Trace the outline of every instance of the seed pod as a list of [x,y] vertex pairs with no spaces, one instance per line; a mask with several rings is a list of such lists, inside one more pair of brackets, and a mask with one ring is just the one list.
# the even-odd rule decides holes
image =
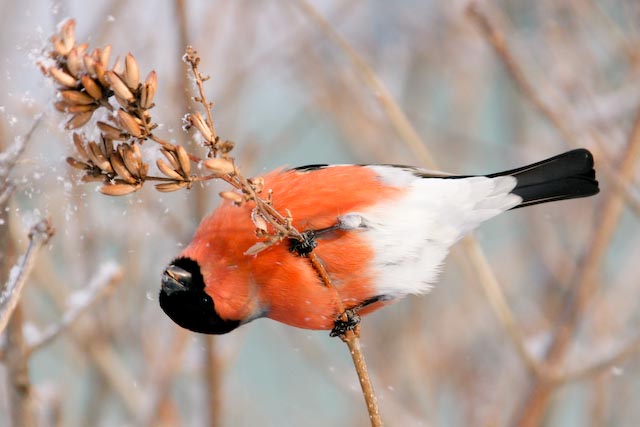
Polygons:
[[108,65],[110,57],[112,50],[112,44],[111,46],[110,44],[105,46],[101,49],[99,61],[104,67],[108,67]]
[[233,173],[235,170],[234,166],[232,162],[226,159],[220,158],[211,158],[204,161],[203,164],[207,169],[211,170],[214,174],[224,175]]
[[69,107],[69,103],[63,100],[62,100],[54,103],[54,108],[59,111],[62,112],[67,112]]
[[95,73],[95,65],[96,61],[95,60],[91,55],[87,54],[86,53],[83,57],[83,63],[86,70],[88,74],[94,75]]
[[167,159],[171,165],[173,169],[179,169],[180,167],[179,160],[178,162],[177,156],[174,152],[170,151],[165,148],[162,148],[161,151],[162,153]]
[[61,69],[52,67],[48,71],[52,78],[58,83],[63,86],[71,88],[75,87],[77,85],[77,81],[72,75],[68,74]]
[[120,196],[129,194],[138,190],[142,186],[139,184],[135,185],[123,183],[116,183],[114,184],[106,184],[100,187],[99,190],[103,194],[111,196]]
[[156,184],[155,187],[158,191],[163,192],[171,192],[179,190],[187,186],[189,184],[186,182],[179,182],[175,183],[173,182],[171,183],[166,183]]
[[75,146],[77,152],[83,159],[87,159],[89,158],[87,152],[84,147],[85,143],[84,139],[79,134],[74,132],[72,138],[73,136],[73,142]]
[[134,151],[130,145],[126,144],[122,144],[119,146],[120,154],[126,167],[131,173],[135,177],[140,178],[141,174],[141,158],[136,156]]
[[139,84],[139,68],[137,62],[132,54],[128,53],[125,58],[125,67],[123,75],[123,79],[126,85],[132,90],[136,90]]
[[119,129],[105,122],[97,121],[97,126],[105,137],[112,140],[123,140],[124,138],[123,132]]
[[50,39],[52,45],[54,49],[54,51],[57,55],[64,56],[68,54],[68,52],[65,45],[61,39],[60,37],[53,35]]
[[142,86],[140,99],[141,99],[140,103],[141,107],[147,109],[153,107],[153,101],[157,88],[157,75],[155,71],[151,71],[147,77],[143,86]]
[[90,96],[96,100],[100,100],[103,96],[102,91],[99,85],[92,78],[87,75],[83,75],[81,79],[82,84],[86,91]]
[[96,62],[94,66],[95,72],[96,77],[100,83],[103,87],[110,87],[110,86],[106,78],[106,67],[103,63],[99,62]]
[[129,102],[133,102],[135,98],[133,94],[119,76],[113,71],[106,71],[106,78],[111,88],[117,96]]
[[106,156],[95,142],[92,141],[88,143],[88,148],[87,152],[89,160],[90,160],[100,169],[108,173],[112,173],[114,172],[110,162],[107,160]]
[[72,167],[76,169],[82,170],[86,170],[90,167],[89,165],[76,159],[72,157],[66,157],[66,162]]
[[185,178],[189,178],[191,171],[191,164],[190,159],[186,151],[183,146],[177,145],[177,154],[179,163],[181,169],[184,173]]
[[76,113],[65,125],[65,129],[70,130],[79,128],[85,125],[92,117],[93,111],[85,111],[87,112]]
[[198,129],[198,130],[207,141],[212,142],[214,139],[214,137],[206,122],[200,113],[196,112],[191,114],[187,118],[192,125]]
[[245,201],[244,200],[243,196],[235,192],[231,191],[223,191],[219,193],[219,196],[223,198],[224,199],[229,200],[233,202],[238,205],[243,203]]
[[70,74],[75,77],[78,77],[81,73],[84,67],[83,61],[82,61],[81,57],[78,52],[78,48],[73,48],[69,53],[67,57],[67,68]]
[[162,173],[168,177],[176,180],[181,181],[184,179],[177,171],[173,169],[168,165],[161,159],[157,159],[156,164],[161,173]]
[[130,172],[126,167],[123,160],[118,152],[114,150],[111,154],[109,159],[113,168],[117,175],[123,179],[127,183],[131,184],[135,184],[136,180]]
[[63,24],[60,34],[62,43],[63,43],[65,51],[63,54],[64,55],[68,54],[75,44],[75,29],[76,23],[74,19],[70,19]]
[[73,113],[80,113],[89,111],[93,111],[97,108],[96,107],[95,105],[85,105],[75,104],[67,107],[66,112]]
[[68,101],[71,104],[78,104],[85,105],[94,103],[94,99],[88,95],[79,91],[73,90],[65,90],[60,92],[60,93],[64,100]]
[[263,191],[264,187],[264,178],[262,177],[253,177],[255,178],[251,178],[248,180],[251,185],[256,193],[260,193]]
[[138,137],[142,136],[142,130],[139,125],[135,118],[125,111],[120,108],[117,113],[120,124],[124,130],[126,130],[131,136]]
[[266,233],[268,229],[267,226],[267,222],[263,216],[258,210],[257,208],[254,208],[251,213],[251,217],[252,221],[258,230],[259,230],[264,233]]

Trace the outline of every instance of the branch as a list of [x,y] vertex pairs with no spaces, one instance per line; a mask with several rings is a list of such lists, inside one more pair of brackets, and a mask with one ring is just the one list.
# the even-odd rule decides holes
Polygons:
[[96,304],[100,300],[111,292],[115,286],[122,280],[123,276],[121,268],[117,264],[111,263],[106,263],[101,266],[86,288],[80,290],[71,295],[68,299],[69,308],[63,315],[61,320],[56,325],[51,325],[43,331],[36,339],[31,342],[27,342],[27,349],[26,354],[29,355],[39,350],[51,342],[61,333],[65,331],[81,316]]
[[49,239],[54,234],[54,230],[51,226],[47,218],[34,225],[29,232],[29,243],[25,253],[18,261],[11,270],[9,277],[0,294],[0,335],[4,330],[17,304],[23,288],[30,273],[34,265],[36,255],[38,251]]

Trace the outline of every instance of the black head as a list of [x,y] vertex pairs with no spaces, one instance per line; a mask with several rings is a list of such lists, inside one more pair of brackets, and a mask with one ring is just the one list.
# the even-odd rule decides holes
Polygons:
[[159,298],[160,305],[164,312],[178,325],[191,331],[209,334],[224,334],[240,326],[240,320],[226,320],[221,318],[216,311],[213,299],[204,291],[205,285],[198,263],[190,258],[178,258],[165,270],[162,276],[162,283]]

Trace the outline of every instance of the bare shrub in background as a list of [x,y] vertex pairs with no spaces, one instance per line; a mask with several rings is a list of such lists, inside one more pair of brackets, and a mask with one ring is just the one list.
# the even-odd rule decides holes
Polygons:
[[[638,6],[632,1],[483,3],[467,9],[466,2],[392,4],[385,2],[323,4],[321,12],[304,2],[252,3],[225,1],[199,5],[177,1],[172,8],[106,1],[92,14],[85,10],[63,10],[91,24],[77,29],[99,45],[113,39],[114,51],[134,51],[142,68],[154,65],[161,81],[176,81],[169,108],[154,110],[154,122],[171,135],[170,146],[191,146],[173,119],[189,108],[185,64],[172,61],[188,43],[207,48],[204,68],[217,77],[209,89],[224,108],[216,112],[217,123],[242,143],[238,158],[256,176],[263,165],[341,162],[429,163],[437,160],[442,169],[478,173],[550,155],[574,145],[588,146],[596,155],[604,193],[599,198],[537,209],[497,219],[480,231],[479,242],[462,243],[438,288],[427,297],[410,299],[368,317],[363,339],[385,418],[390,425],[635,425],[640,418],[633,391],[638,386],[637,282],[637,150],[640,145],[637,35]],[[348,394],[357,382],[337,345],[323,334],[298,331],[264,320],[234,335],[213,340],[182,332],[163,317],[155,302],[159,273],[177,245],[187,241],[199,218],[213,206],[219,189],[211,184],[191,183],[197,197],[140,190],[128,199],[101,199],[74,181],[63,162],[69,155],[88,166],[88,139],[82,142],[87,158],[62,149],[64,137],[53,113],[29,137],[26,149],[3,179],[0,194],[3,283],[24,248],[34,209],[50,218],[58,232],[39,253],[18,305],[25,345],[3,347],[6,362],[9,349],[21,348],[30,372],[29,398],[40,423],[67,425],[203,425],[249,425],[271,420],[274,425],[367,425],[357,393]],[[3,13],[8,79],[2,80],[2,153],[31,128],[36,113],[47,110],[50,88],[42,86],[26,50],[33,49],[33,28],[55,21],[30,12],[51,10],[36,2]],[[114,257],[126,274],[108,299],[94,291],[96,304],[79,305],[69,298],[105,278],[118,279],[117,270],[99,266]],[[138,157],[133,147],[117,154],[135,173],[108,177],[96,162],[103,160],[94,149],[93,172],[130,189],[148,172],[130,159]],[[93,100],[70,99],[78,111],[68,126],[76,126],[95,112]],[[107,124],[128,132],[145,132],[145,118],[125,109],[140,129],[127,118]],[[9,414],[17,384],[8,380],[0,413]],[[81,322],[64,322],[72,311],[86,306]],[[189,185],[183,170],[172,169],[180,175],[163,184]],[[126,31],[152,26],[158,30],[133,38]]]

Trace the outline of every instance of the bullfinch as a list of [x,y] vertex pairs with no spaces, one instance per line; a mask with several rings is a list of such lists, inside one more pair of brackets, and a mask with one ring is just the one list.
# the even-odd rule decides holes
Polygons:
[[298,231],[313,231],[317,246],[314,250],[334,283],[335,290],[327,288],[307,258],[292,250],[291,242],[283,241],[253,255],[244,254],[258,240],[250,216],[255,205],[250,201],[238,207],[226,200],[200,223],[191,242],[163,273],[159,298],[160,306],[171,319],[183,328],[206,334],[224,334],[255,319],[266,317],[295,327],[318,330],[331,330],[340,314],[339,308],[358,308],[361,314],[366,314],[410,294],[426,293],[435,282],[443,262],[451,246],[481,223],[505,211],[536,204],[595,195],[599,192],[591,153],[585,149],[576,149],[524,167],[482,176],[459,176],[407,166],[389,165],[313,165],[273,171],[264,176],[264,188],[273,191],[273,206],[283,213],[288,208]]

